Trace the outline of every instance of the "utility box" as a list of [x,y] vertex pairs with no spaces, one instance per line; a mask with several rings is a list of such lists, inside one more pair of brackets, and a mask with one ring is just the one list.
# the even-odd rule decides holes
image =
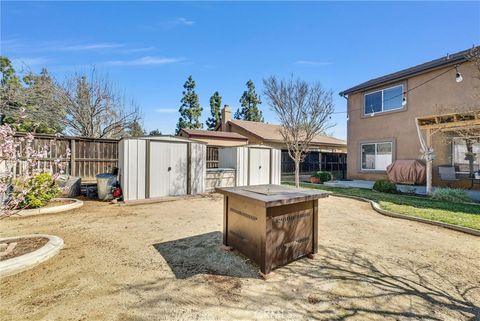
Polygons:
[[127,201],[159,198],[161,197],[205,193],[206,157],[206,143],[170,136],[148,136],[146,137],[124,138],[119,142],[119,174],[124,200]]
[[269,184],[279,185],[281,178],[281,150],[262,145],[247,145],[249,146],[227,147],[219,149],[218,160],[219,168],[232,168],[236,170],[236,186],[243,186]]

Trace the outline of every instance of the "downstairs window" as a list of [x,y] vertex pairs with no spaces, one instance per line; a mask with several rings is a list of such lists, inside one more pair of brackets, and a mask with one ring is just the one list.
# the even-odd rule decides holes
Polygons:
[[374,170],[385,171],[388,165],[392,164],[392,142],[383,142],[379,143],[366,143],[361,145],[361,151],[362,167],[361,165],[362,170]]

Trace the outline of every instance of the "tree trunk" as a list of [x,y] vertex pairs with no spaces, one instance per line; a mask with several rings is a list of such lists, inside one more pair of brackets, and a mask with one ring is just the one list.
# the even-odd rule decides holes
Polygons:
[[295,184],[296,188],[299,188],[300,180],[300,175],[299,170],[300,164],[300,160],[297,159],[293,162],[295,162]]
[[468,156],[466,157],[469,163],[469,178],[473,178],[474,176],[474,162],[473,145],[473,141],[469,139],[466,140],[466,145]]

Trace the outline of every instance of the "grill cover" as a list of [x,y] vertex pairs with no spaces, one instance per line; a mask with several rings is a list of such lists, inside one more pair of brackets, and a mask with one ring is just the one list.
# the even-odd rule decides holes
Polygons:
[[389,180],[394,183],[411,184],[421,184],[425,183],[426,172],[425,165],[422,161],[418,160],[397,160],[390,164],[387,168],[386,172]]

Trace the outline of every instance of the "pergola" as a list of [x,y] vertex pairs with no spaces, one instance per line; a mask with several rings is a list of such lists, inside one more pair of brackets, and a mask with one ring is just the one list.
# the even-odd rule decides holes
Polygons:
[[[432,163],[435,158],[435,152],[432,146],[432,137],[435,133],[442,132],[463,132],[468,133],[478,130],[480,133],[480,109],[468,112],[460,112],[437,115],[418,117],[416,119],[416,123],[418,135],[422,149],[423,158],[426,160],[426,188],[427,194],[430,194],[432,190]],[[425,133],[425,140],[423,136],[422,129]]]

